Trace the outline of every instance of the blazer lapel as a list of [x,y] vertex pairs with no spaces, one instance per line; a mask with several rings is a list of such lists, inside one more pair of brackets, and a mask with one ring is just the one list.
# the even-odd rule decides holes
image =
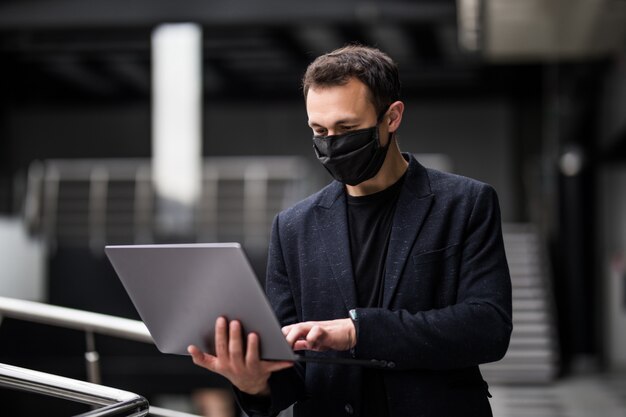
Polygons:
[[356,308],[356,290],[351,259],[345,197],[342,184],[334,181],[316,208],[316,218],[319,234],[327,260],[333,272],[333,277],[339,288],[347,310]]
[[405,265],[414,242],[430,210],[433,199],[426,170],[411,156],[409,162],[409,166],[406,178],[396,206],[388,249],[385,272],[383,303],[383,308],[389,308]]

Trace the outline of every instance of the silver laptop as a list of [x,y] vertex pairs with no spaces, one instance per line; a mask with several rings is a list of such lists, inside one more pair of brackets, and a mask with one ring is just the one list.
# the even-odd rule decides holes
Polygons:
[[131,300],[149,331],[158,349],[163,353],[187,355],[187,346],[193,344],[210,353],[214,353],[215,320],[220,316],[224,316],[229,320],[240,320],[245,334],[255,331],[260,337],[260,353],[262,358],[268,360],[308,361],[354,364],[379,367],[386,367],[386,362],[354,359],[296,355],[284,338],[280,325],[239,243],[207,243],[199,244],[132,245],[106,246],[105,251]]

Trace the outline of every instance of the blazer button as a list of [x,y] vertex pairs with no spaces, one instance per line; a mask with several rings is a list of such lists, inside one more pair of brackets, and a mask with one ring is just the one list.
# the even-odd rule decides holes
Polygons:
[[352,404],[347,403],[344,408],[344,409],[346,413],[352,415],[354,411],[352,406],[350,405]]

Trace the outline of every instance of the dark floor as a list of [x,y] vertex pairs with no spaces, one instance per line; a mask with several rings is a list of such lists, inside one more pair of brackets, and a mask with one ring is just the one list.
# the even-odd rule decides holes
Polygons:
[[568,377],[546,385],[538,385],[508,386],[502,385],[489,387],[493,397],[491,401],[494,417],[626,417],[626,372],[611,374],[591,374]]

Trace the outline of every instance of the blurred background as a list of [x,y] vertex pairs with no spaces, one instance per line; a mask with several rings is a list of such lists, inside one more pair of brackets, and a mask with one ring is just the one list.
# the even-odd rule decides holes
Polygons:
[[[525,0],[314,1],[2,0],[0,4],[0,295],[134,319],[139,319],[103,252],[104,244],[237,241],[243,244],[259,277],[263,277],[271,219],[278,212],[331,180],[314,156],[300,84],[304,69],[316,56],[352,42],[375,46],[388,53],[399,65],[406,112],[398,137],[402,151],[414,153],[424,165],[492,183],[499,194],[514,291],[514,330],[510,350],[503,361],[483,366],[496,416],[626,416],[626,0]],[[211,416],[238,415],[223,379],[195,368],[188,359],[160,354],[152,345],[96,334],[102,384],[143,394],[154,405]],[[85,334],[73,330],[4,317],[0,325],[0,362],[85,380]],[[67,415],[74,412],[70,405],[44,402],[0,388],[1,406],[15,415]]]

